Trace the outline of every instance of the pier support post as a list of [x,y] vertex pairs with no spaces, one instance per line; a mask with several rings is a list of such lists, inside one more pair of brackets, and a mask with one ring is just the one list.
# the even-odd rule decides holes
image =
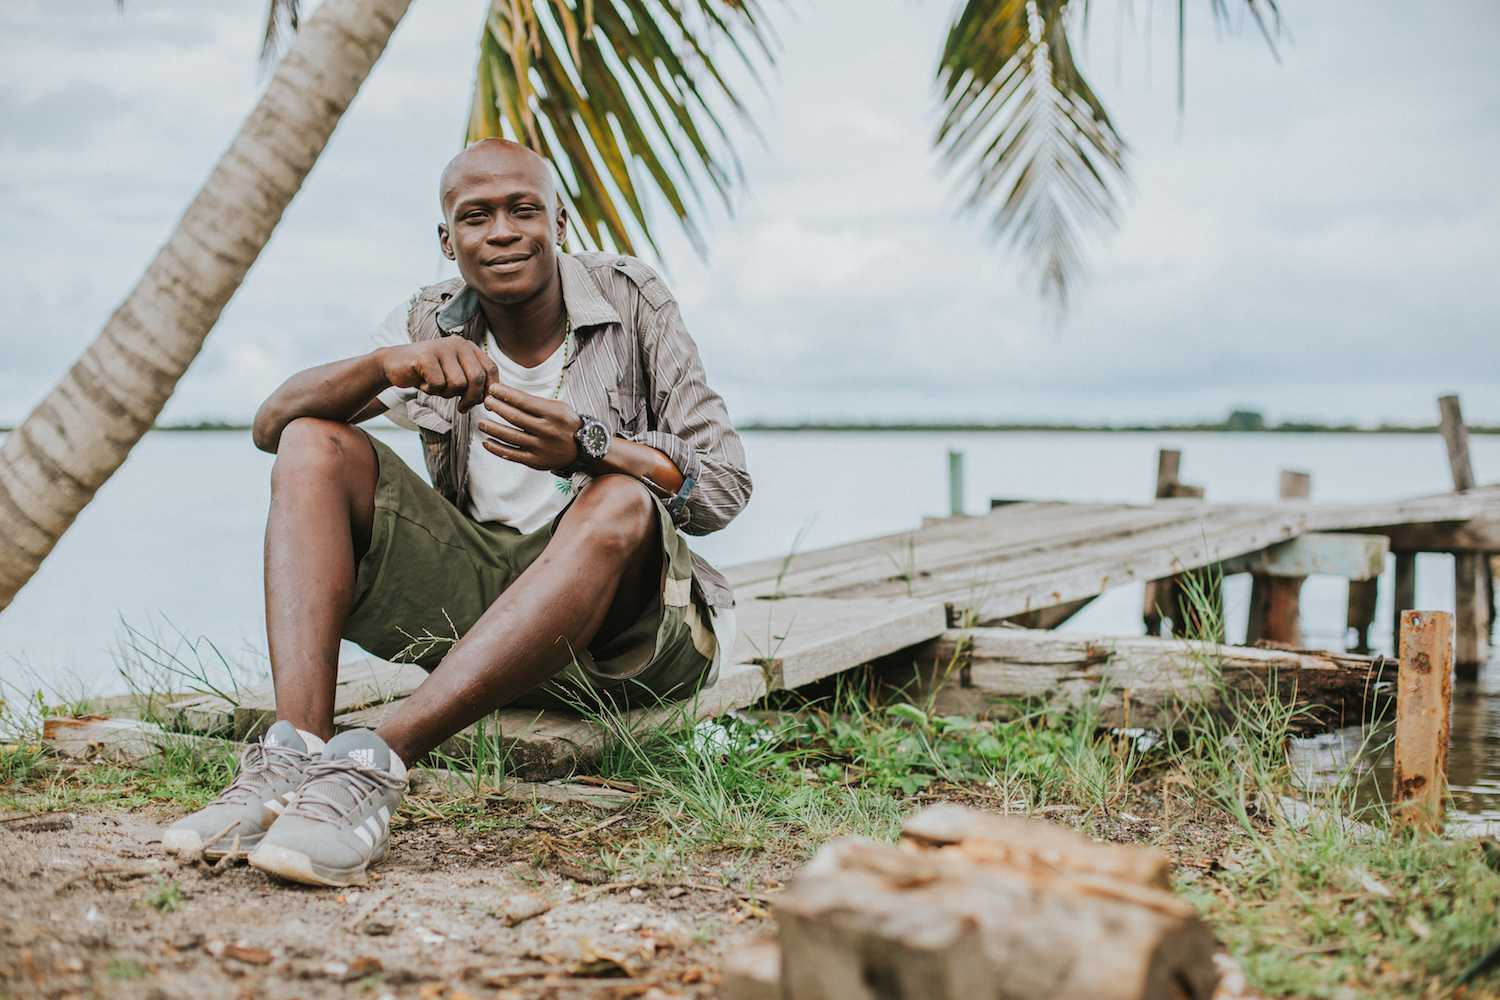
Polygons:
[[948,452],[950,516],[955,517],[964,516],[964,452],[950,449]]
[[[1252,589],[1246,639],[1247,644],[1263,640],[1295,646],[1301,646],[1300,617],[1300,591],[1306,577],[1276,577],[1257,573],[1252,575]],[[1280,498],[1284,500],[1310,498],[1310,474],[1283,469],[1280,478]]]
[[[1173,634],[1182,635],[1188,631],[1187,599],[1177,576],[1147,581],[1143,604],[1143,618],[1148,636],[1161,636],[1163,613],[1171,617]],[[1204,488],[1185,485],[1179,482],[1181,451],[1162,449],[1159,453],[1157,480],[1155,494],[1155,499],[1182,498],[1203,499]],[[1217,598],[1222,604],[1222,592]]]
[[1400,648],[1400,636],[1403,613],[1415,609],[1416,551],[1398,550],[1393,553],[1394,557],[1393,588],[1393,646],[1398,652]]
[[1443,827],[1443,798],[1446,790],[1453,661],[1453,617],[1445,612],[1406,611],[1401,620],[1395,745],[1394,794],[1396,824],[1428,833],[1441,834]]
[[1349,651],[1364,655],[1370,654],[1369,631],[1373,624],[1376,614],[1378,587],[1378,579],[1368,580],[1349,580],[1346,626],[1356,631],[1355,646]]
[[[1460,680],[1474,680],[1488,659],[1492,612],[1491,578],[1487,561],[1481,553],[1459,552],[1454,554],[1456,612],[1455,633],[1455,667]],[[1440,398],[1441,430],[1447,448],[1455,492],[1469,491],[1476,485],[1469,454],[1467,429],[1462,417],[1459,398],[1455,395]]]

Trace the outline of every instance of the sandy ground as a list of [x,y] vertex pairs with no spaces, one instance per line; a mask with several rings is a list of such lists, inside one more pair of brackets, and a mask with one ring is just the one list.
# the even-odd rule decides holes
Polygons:
[[[216,874],[201,864],[183,865],[161,853],[158,819],[105,810],[0,823],[0,997],[23,998],[364,998],[715,997],[723,955],[765,929],[765,901],[790,874],[790,865],[763,856],[752,871],[718,855],[691,866],[688,875],[656,883],[588,885],[534,864],[538,841],[585,836],[610,816],[561,806],[542,820],[513,816],[513,824],[475,836],[435,822],[392,832],[392,855],[362,886],[345,890],[314,889],[281,883],[241,863]],[[510,927],[503,914],[508,900],[538,892],[554,905],[547,912]],[[149,901],[174,881],[180,888],[180,906],[163,913]],[[624,813],[612,825],[626,829],[636,820]]]

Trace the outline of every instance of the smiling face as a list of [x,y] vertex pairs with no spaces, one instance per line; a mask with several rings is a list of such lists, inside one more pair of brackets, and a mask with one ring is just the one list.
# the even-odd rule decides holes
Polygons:
[[438,227],[443,253],[457,262],[463,279],[481,298],[500,305],[516,305],[535,297],[557,281],[556,246],[565,239],[566,212],[557,205],[557,195],[544,159],[525,147],[502,139],[486,139],[465,149],[444,170],[440,189],[445,222]]

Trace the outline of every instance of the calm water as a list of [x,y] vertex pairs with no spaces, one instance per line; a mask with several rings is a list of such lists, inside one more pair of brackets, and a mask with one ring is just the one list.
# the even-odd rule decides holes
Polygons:
[[[723,566],[787,553],[802,534],[799,551],[920,527],[923,517],[947,513],[947,450],[965,452],[967,512],[983,513],[991,497],[1147,503],[1153,495],[1158,448],[1182,450],[1182,481],[1205,487],[1210,501],[1274,501],[1282,468],[1311,472],[1314,501],[1374,501],[1443,492],[1450,484],[1445,448],[1437,435],[1354,435],[978,432],[751,432],[744,436],[756,492],[748,508],[727,530],[692,543],[708,559]],[[174,645],[176,634],[209,640],[230,659],[264,670],[264,629],[260,561],[271,457],[256,451],[245,432],[152,432],[141,442],[119,473],[104,486],[35,577],[0,616],[0,679],[12,686],[43,686],[59,694],[120,691],[117,664],[126,624]],[[1494,663],[1478,685],[1460,690],[1455,710],[1452,778],[1455,791],[1475,812],[1500,818],[1500,669]],[[1310,645],[1343,649],[1346,584],[1337,578],[1312,577],[1303,590],[1303,628]],[[1063,627],[1068,631],[1140,635],[1141,584],[1110,590]],[[1453,609],[1451,557],[1424,554],[1418,562],[1417,606],[1437,610]],[[1483,483],[1500,480],[1500,436],[1470,439],[1476,474]],[[1239,575],[1226,584],[1231,642],[1243,639],[1249,580]],[[1389,572],[1382,580],[1374,645],[1391,651]],[[417,435],[392,429],[376,432],[414,467],[421,468]]]

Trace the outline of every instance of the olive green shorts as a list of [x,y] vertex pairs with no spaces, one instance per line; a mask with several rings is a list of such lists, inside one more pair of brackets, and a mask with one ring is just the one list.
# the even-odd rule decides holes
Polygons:
[[[445,499],[386,445],[371,436],[380,467],[370,548],[358,565],[352,611],[342,635],[382,659],[414,663],[430,671],[503,592],[539,557],[551,539],[556,520],[528,534],[497,522],[476,522]],[[691,697],[706,680],[716,647],[708,616],[692,594],[690,550],[655,496],[661,535],[663,572],[660,594],[632,626],[600,648],[574,650],[574,661],[549,681],[515,700],[514,706],[545,708],[608,703],[621,707]]]

